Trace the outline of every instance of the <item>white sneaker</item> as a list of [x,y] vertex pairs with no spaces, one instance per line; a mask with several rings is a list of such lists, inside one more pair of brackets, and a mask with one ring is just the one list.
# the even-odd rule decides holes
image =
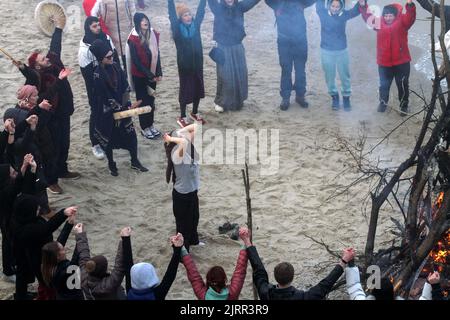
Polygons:
[[100,160],[104,159],[105,155],[104,151],[103,150],[100,145],[96,145],[92,147],[92,151],[94,156],[98,159]]
[[199,241],[198,246],[204,246],[207,244],[205,242],[201,241]]
[[161,133],[161,132],[152,126],[151,128],[150,126],[150,130],[152,134],[156,137],[162,134]]
[[215,104],[215,108],[214,106],[216,112],[221,113],[225,112],[224,111],[223,107],[219,106],[220,105]]
[[15,283],[16,281],[16,275],[6,276],[8,275],[3,275],[4,280],[11,283]]
[[152,131],[151,128],[146,128],[145,130],[141,130],[141,133],[145,138],[150,139],[154,139],[155,137],[155,136]]

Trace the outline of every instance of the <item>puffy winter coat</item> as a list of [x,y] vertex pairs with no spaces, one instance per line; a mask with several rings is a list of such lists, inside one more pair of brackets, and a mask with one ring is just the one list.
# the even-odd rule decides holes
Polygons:
[[403,64],[411,61],[411,58],[408,46],[408,31],[414,23],[416,18],[416,8],[414,3],[406,5],[406,13],[402,14],[403,7],[399,3],[393,4],[398,9],[398,15],[391,25],[386,24],[382,17],[374,17],[368,10],[367,4],[364,6],[360,6],[360,11],[364,20],[373,26],[374,30],[377,31],[377,63],[379,66],[390,67]]

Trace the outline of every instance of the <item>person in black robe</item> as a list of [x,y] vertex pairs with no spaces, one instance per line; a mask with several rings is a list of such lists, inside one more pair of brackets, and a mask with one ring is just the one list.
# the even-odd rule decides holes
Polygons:
[[113,53],[105,42],[96,39],[91,46],[90,49],[100,63],[94,70],[94,91],[96,99],[96,111],[97,115],[94,125],[94,135],[104,150],[108,161],[108,165],[111,175],[118,176],[118,170],[116,164],[113,159],[113,149],[125,149],[129,151],[131,158],[131,168],[141,172],[149,171],[139,162],[137,154],[137,138],[133,122],[131,117],[118,120],[114,120],[114,113],[138,107],[142,101],[138,101],[132,104],[129,99],[129,86],[124,72],[117,63],[113,62]]

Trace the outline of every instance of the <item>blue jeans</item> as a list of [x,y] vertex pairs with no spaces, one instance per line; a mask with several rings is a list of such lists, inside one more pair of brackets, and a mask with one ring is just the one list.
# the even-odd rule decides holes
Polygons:
[[338,90],[336,86],[336,69],[337,69],[341,83],[341,92],[342,96],[347,97],[351,96],[351,86],[349,66],[349,60],[348,49],[341,50],[337,51],[333,51],[327,50],[321,48],[321,58],[322,66],[325,76],[326,83],[328,88],[328,92],[331,96],[338,95]]

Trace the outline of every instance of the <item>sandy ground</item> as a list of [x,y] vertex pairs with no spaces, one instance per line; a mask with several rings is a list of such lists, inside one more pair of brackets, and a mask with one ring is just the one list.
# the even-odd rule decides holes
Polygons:
[[[355,140],[362,125],[366,128],[368,146],[372,145],[403,120],[394,109],[382,114],[376,113],[378,73],[375,58],[375,32],[368,30],[359,16],[348,23],[348,33],[353,89],[353,112],[332,112],[320,63],[320,23],[313,7],[306,10],[309,42],[309,56],[307,70],[309,109],[305,110],[293,102],[287,113],[279,110],[279,81],[280,71],[276,46],[276,29],[272,10],[262,2],[246,15],[247,36],[245,40],[249,73],[249,98],[241,112],[217,115],[213,109],[216,82],[215,65],[207,55],[212,45],[212,14],[208,7],[202,30],[205,59],[206,96],[199,109],[208,122],[207,128],[214,128],[224,132],[225,128],[279,129],[279,171],[272,175],[259,175],[260,165],[250,166],[254,230],[254,242],[263,258],[272,281],[274,265],[282,261],[290,261],[296,269],[294,284],[305,289],[315,284],[332,269],[326,263],[333,260],[322,247],[309,240],[306,235],[325,240],[334,251],[350,246],[363,251],[367,230],[367,222],[361,211],[363,201],[369,186],[364,184],[354,188],[345,196],[329,202],[325,201],[336,188],[348,184],[357,176],[357,172],[341,173],[351,160],[346,154],[325,149],[334,146],[333,132]],[[127,152],[115,152],[120,176],[114,179],[108,172],[106,162],[97,160],[92,155],[88,135],[89,110],[84,84],[77,62],[77,55],[84,17],[82,13],[78,27],[64,34],[63,45],[63,61],[75,71],[70,80],[74,92],[76,109],[73,116],[69,166],[83,175],[78,181],[62,181],[63,195],[50,197],[52,205],[57,208],[73,205],[79,205],[79,221],[85,224],[93,254],[105,254],[112,263],[116,251],[120,228],[130,225],[134,231],[132,239],[135,262],[145,261],[155,264],[161,278],[172,253],[167,238],[176,231],[172,211],[171,186],[166,184],[164,176],[166,161],[161,140],[149,141],[138,135],[140,160],[151,169],[149,173],[139,174],[130,170]],[[203,276],[212,265],[222,265],[231,278],[240,244],[219,233],[217,227],[227,221],[244,224],[246,220],[245,195],[240,165],[203,165],[201,169],[200,210],[201,214],[199,231],[207,246],[193,248],[192,253]],[[171,38],[165,0],[152,1],[146,13],[151,17],[154,28],[161,32],[161,52],[164,80],[158,88],[156,126],[164,131],[175,129],[178,112],[178,82],[175,47]],[[0,35],[3,47],[19,59],[25,59],[34,48],[48,48],[50,39],[38,32],[33,20],[33,13],[37,0],[0,1]],[[420,116],[414,117],[373,153],[373,159],[381,158],[388,167],[396,165],[409,154],[422,120]],[[15,92],[23,82],[22,75],[16,72],[6,59],[0,58],[0,112],[15,105]],[[412,43],[422,47],[410,46],[414,62],[423,57],[427,42],[421,42],[429,31],[428,22],[417,21],[410,32]],[[167,299],[196,299],[181,265]],[[377,245],[391,237],[387,230],[392,226],[389,217],[401,218],[400,211],[385,207],[380,218]],[[424,74],[411,69],[411,89],[428,92],[430,85]],[[251,266],[240,299],[252,299]],[[0,297],[9,298],[14,291],[12,285],[0,279]],[[411,111],[421,110],[420,100],[411,96]],[[398,109],[395,87],[391,93],[391,106]],[[331,298],[345,299],[347,295],[343,291],[332,293]],[[61,1],[67,9],[71,5],[81,6],[81,1]],[[422,18],[428,15],[419,6],[417,15]],[[69,252],[73,250],[74,238],[68,240]],[[188,1],[194,8],[198,1]],[[388,1],[376,1],[382,6]]]

